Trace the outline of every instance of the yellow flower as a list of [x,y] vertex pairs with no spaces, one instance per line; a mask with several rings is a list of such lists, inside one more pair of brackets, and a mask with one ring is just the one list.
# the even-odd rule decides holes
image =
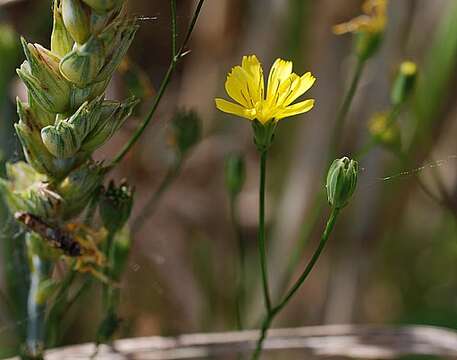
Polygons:
[[310,89],[316,80],[309,72],[300,77],[291,71],[293,66],[292,62],[279,59],[276,60],[271,69],[269,76],[267,89],[265,95],[265,88],[263,71],[260,63],[256,56],[243,56],[242,66],[235,66],[228,75],[225,85],[226,90],[228,94],[236,103],[227,101],[223,99],[215,99],[218,110],[252,120],[257,119],[260,123],[265,124],[272,120],[276,122],[282,119],[310,111],[314,105],[314,99],[309,99],[295,104],[291,104]]
[[362,7],[364,14],[357,17],[345,23],[334,26],[333,31],[335,34],[339,35],[347,33],[361,32],[376,33],[380,33],[384,31],[387,20],[387,10],[388,0],[366,0]]

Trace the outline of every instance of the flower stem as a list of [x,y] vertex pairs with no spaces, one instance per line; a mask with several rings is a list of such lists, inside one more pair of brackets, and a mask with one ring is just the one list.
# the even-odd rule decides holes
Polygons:
[[40,295],[40,283],[49,276],[50,265],[37,254],[32,254],[30,257],[32,268],[30,275],[30,287],[27,306],[28,316],[26,347],[27,356],[31,359],[42,359],[45,346],[46,329],[45,320],[46,301]]
[[312,257],[299,278],[294,284],[279,304],[268,311],[262,325],[261,334],[257,342],[256,348],[251,359],[256,360],[260,357],[267,334],[272,322],[275,318],[284,308],[298,291],[313,269],[323,251],[336,222],[339,213],[339,209],[333,207],[318,246]]
[[186,53],[186,48],[194,29],[202,8],[205,0],[199,0],[198,4],[193,16],[185,38],[181,46],[177,52],[176,50],[177,32],[176,9],[176,0],[171,0],[172,18],[172,58],[169,67],[161,84],[150,111],[146,117],[132,136],[127,143],[113,160],[109,168],[111,168],[118,164],[123,159],[133,146],[139,139],[149,124],[153,117],[167,89],[172,77],[178,63]]
[[260,175],[259,198],[259,218],[258,241],[258,248],[261,268],[264,299],[266,309],[269,314],[271,310],[271,303],[269,286],[268,275],[267,261],[265,239],[265,190],[266,176],[267,150],[261,152],[260,167]]
[[331,139],[329,155],[329,163],[336,157],[339,149],[340,144],[340,140],[342,136],[344,129],[347,117],[357,89],[365,65],[365,61],[359,58],[358,58],[353,76],[349,87],[344,97],[343,102],[339,110],[333,131]]
[[320,241],[318,247],[314,253],[310,261],[299,278],[292,287],[284,298],[280,303],[275,309],[278,313],[284,308],[299,289],[304,282],[312,271],[324,248],[333,229],[337,219],[340,210],[336,208],[332,208],[330,215]]

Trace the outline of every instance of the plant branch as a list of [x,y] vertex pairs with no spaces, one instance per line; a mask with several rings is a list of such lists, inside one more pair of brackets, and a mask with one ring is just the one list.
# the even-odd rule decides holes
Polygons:
[[199,0],[197,7],[195,11],[185,38],[178,52],[176,52],[177,29],[176,12],[176,7],[175,0],[171,0],[172,16],[172,58],[169,67],[161,84],[150,111],[146,117],[124,147],[120,151],[113,160],[109,167],[110,169],[122,161],[122,160],[140,138],[152,119],[169,85],[177,65],[182,57],[186,55],[186,51],[185,50],[196,24],[205,0]]

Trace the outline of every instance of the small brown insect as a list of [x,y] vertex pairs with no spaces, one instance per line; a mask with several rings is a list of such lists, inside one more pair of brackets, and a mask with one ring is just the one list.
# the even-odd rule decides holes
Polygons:
[[68,232],[60,228],[51,226],[37,216],[24,212],[15,212],[15,218],[29,229],[39,235],[44,239],[48,241],[52,247],[56,248],[62,251],[67,255],[73,257],[78,257],[82,255],[81,246]]

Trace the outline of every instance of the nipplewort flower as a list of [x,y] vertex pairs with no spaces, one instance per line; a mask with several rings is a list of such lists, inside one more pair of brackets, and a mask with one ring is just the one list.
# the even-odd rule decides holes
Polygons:
[[251,120],[258,120],[263,126],[271,121],[276,122],[282,119],[310,111],[314,105],[314,99],[309,99],[293,104],[296,100],[312,87],[316,79],[308,72],[301,76],[292,72],[293,62],[277,59],[270,70],[266,92],[262,66],[255,55],[243,57],[241,66],[235,66],[228,75],[225,85],[227,93],[236,103],[217,98],[216,105],[219,110]]
[[387,20],[387,10],[388,0],[366,0],[362,7],[364,14],[357,17],[347,22],[334,26],[333,31],[336,35],[341,35],[341,34],[358,32],[379,33],[383,32],[385,28]]

